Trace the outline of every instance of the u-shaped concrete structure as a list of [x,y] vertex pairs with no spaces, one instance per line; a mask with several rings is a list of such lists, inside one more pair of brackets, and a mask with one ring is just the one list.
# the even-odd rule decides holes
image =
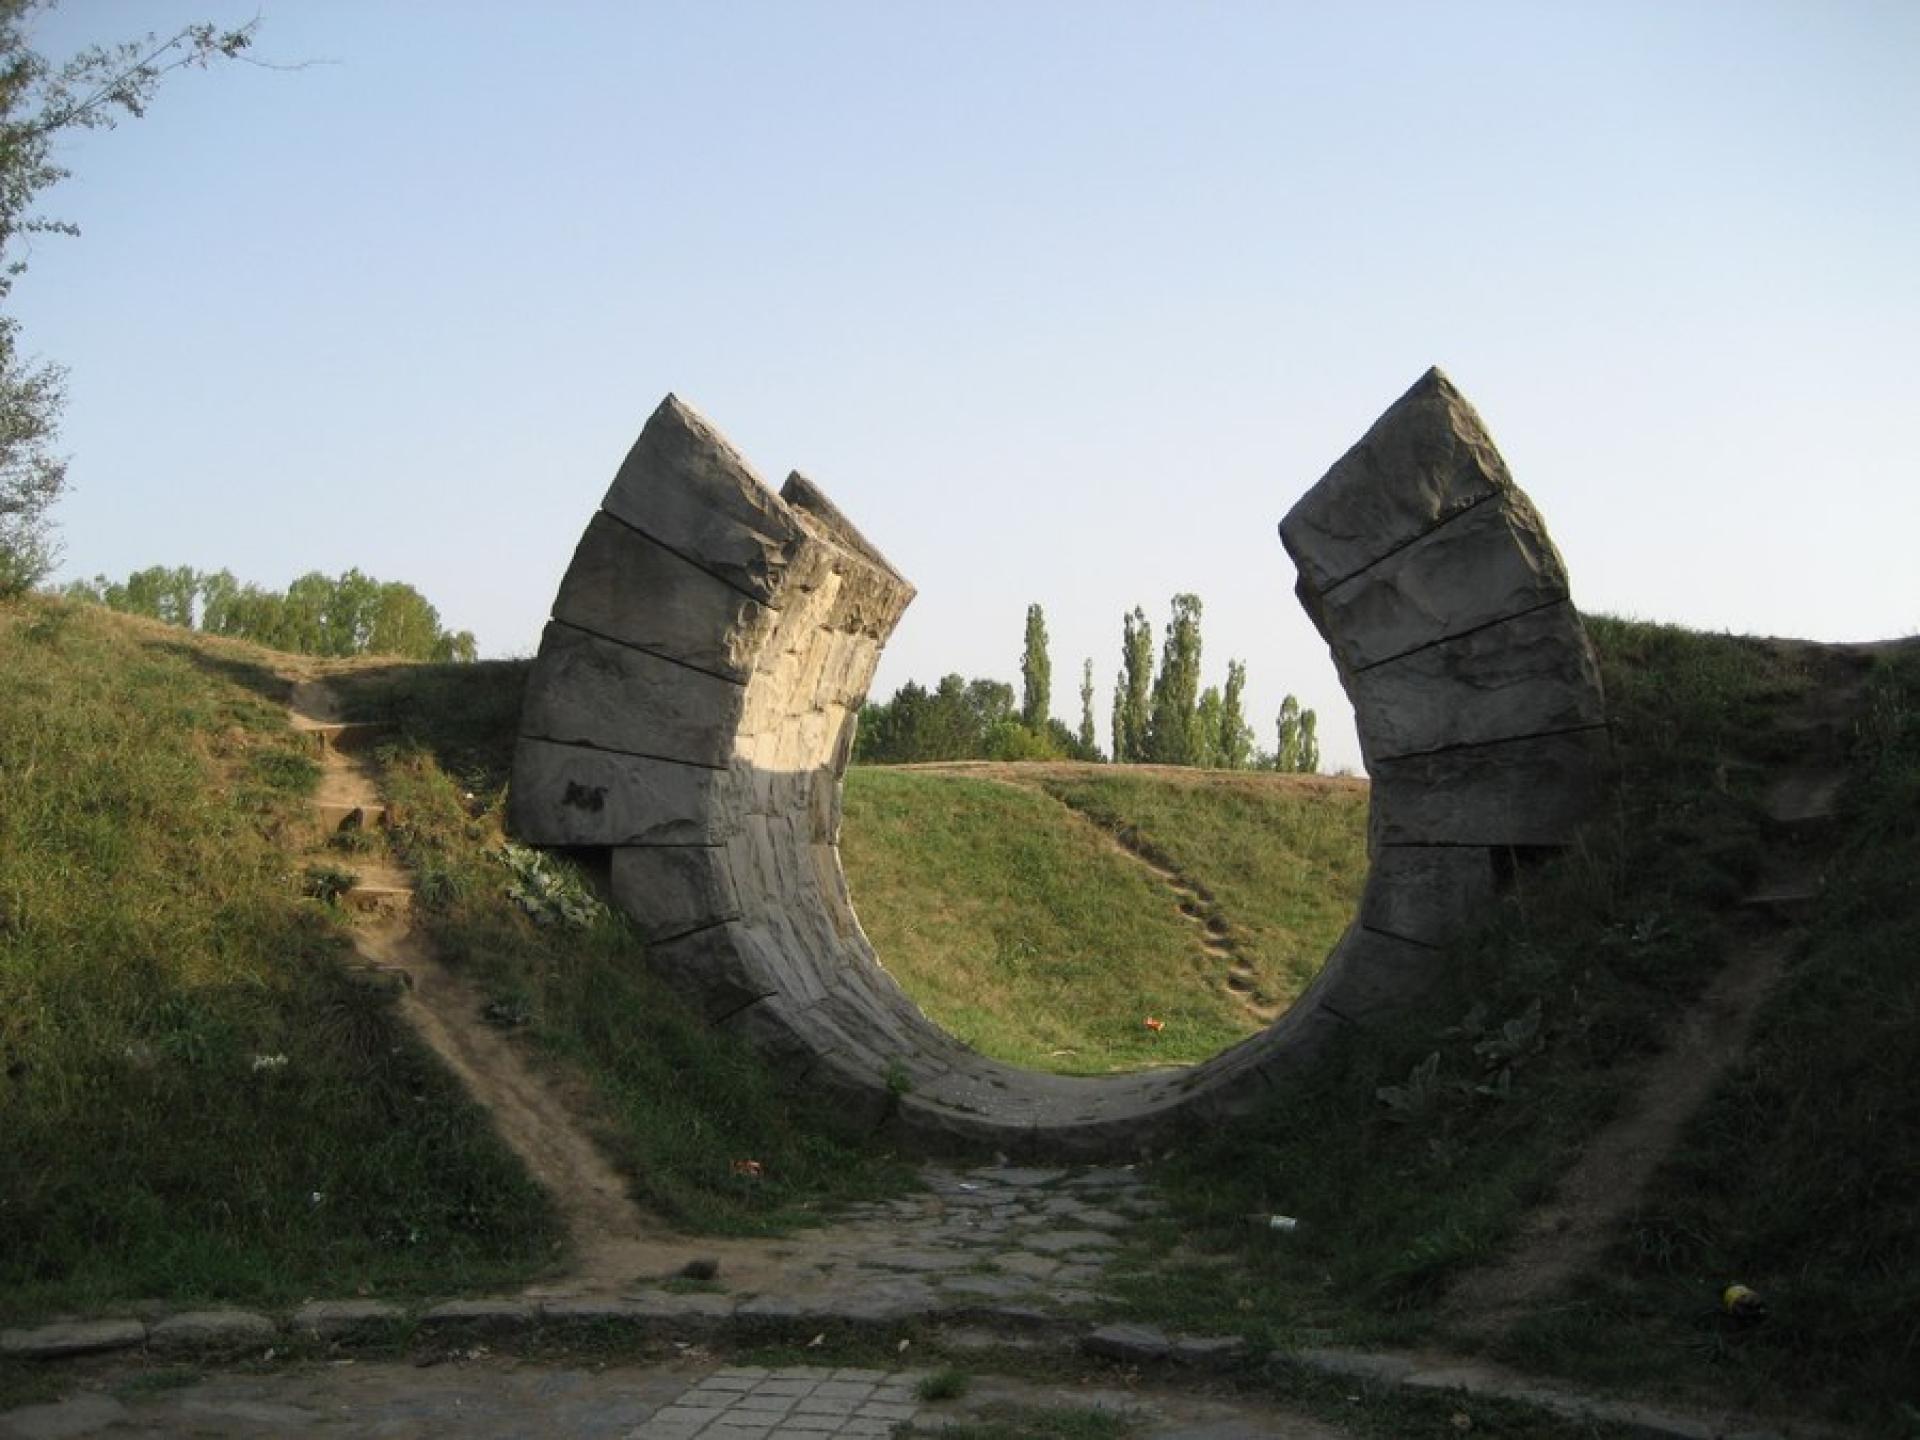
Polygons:
[[850,1115],[929,1147],[990,1147],[1016,1155],[1078,1157],[1134,1153],[1166,1143],[1183,1126],[1248,1109],[1318,1058],[1337,1035],[1417,998],[1516,852],[1564,845],[1602,792],[1608,753],[1600,680],[1556,551],[1470,406],[1436,369],[1420,379],[1287,515],[1280,533],[1299,570],[1298,595],[1326,639],[1354,705],[1372,785],[1369,876],[1359,914],[1306,994],[1269,1029],[1193,1069],[1080,1080],[1025,1071],[979,1056],[929,1022],[878,963],[854,913],[837,851],[841,780],[878,654],[915,591],[810,481],[795,472],[776,496],[711,425],[671,395],[651,417],[585,532],[560,589],[529,681],[511,791],[510,827],[529,843],[608,850],[613,897],[648,942],[649,959],[717,1024],[739,1031],[785,1072]]

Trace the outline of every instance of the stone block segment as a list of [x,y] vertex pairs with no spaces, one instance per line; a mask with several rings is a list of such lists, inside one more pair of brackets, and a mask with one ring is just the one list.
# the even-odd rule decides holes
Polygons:
[[1447,520],[1512,485],[1510,474],[1476,412],[1440,370],[1431,368],[1371,426],[1367,432],[1291,510],[1281,525],[1281,535],[1305,585],[1320,592],[1348,579]]
[[1344,669],[1359,671],[1445,640],[1568,598],[1564,567],[1532,506],[1514,489],[1445,521],[1361,573],[1328,590],[1302,598]]
[[650,417],[607,492],[602,509],[753,598],[771,603],[783,585],[788,562],[802,535],[791,514],[717,429],[671,394]]
[[773,614],[765,605],[604,511],[590,520],[553,604],[554,619],[744,684]]
[[651,417],[580,542],[528,683],[508,818],[516,834],[533,843],[608,849],[613,898],[649,941],[649,962],[709,1018],[743,1036],[788,1078],[851,1117],[923,1146],[1081,1159],[1140,1152],[1183,1130],[1264,1105],[1360,1026],[1408,1004],[1445,969],[1443,949],[1493,893],[1498,851],[1564,843],[1597,799],[1604,774],[1604,717],[1597,676],[1556,551],[1472,409],[1439,371],[1428,372],[1289,513],[1281,534],[1300,571],[1299,592],[1354,700],[1375,785],[1371,838],[1376,863],[1359,916],[1306,996],[1266,1032],[1191,1070],[1100,1078],[1047,1077],[986,1060],[932,1026],[878,964],[856,917],[839,861],[840,787],[860,710],[885,643],[914,589],[810,479],[794,471],[776,496],[710,424],[670,396]]
[[607,640],[558,621],[547,625],[540,651],[541,685],[527,692],[521,720],[521,733],[529,737],[717,768],[727,765],[745,694],[741,685],[630,646]]
[[1407,755],[1601,725],[1606,721],[1597,665],[1572,604],[1562,600],[1350,674],[1347,685],[1359,721],[1362,750],[1368,765]]

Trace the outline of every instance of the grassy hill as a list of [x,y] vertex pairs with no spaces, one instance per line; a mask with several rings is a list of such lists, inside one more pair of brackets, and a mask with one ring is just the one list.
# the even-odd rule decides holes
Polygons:
[[842,849],[858,913],[883,962],[934,1020],[983,1052],[1018,1064],[1067,1074],[1199,1061],[1262,1027],[1315,974],[1352,913],[1365,872],[1365,785],[1292,776],[1049,763],[859,768],[847,776]]
[[[1833,651],[1603,619],[1590,621],[1606,681],[1622,780],[1615,803],[1569,854],[1533,869],[1451,960],[1456,985],[1394,1031],[1366,1037],[1283,1104],[1156,1167],[1175,1215],[1109,1275],[1136,1316],[1268,1342],[1438,1344],[1592,1379],[1737,1397],[1764,1410],[1814,1407],[1882,1434],[1912,1429],[1920,1404],[1920,1230],[1911,1219],[1920,1114],[1920,656],[1912,646],[1877,657],[1864,698],[1832,735],[1787,723],[1839,681]],[[540,1274],[560,1240],[549,1206],[380,995],[344,975],[348,919],[309,894],[296,864],[313,766],[285,724],[286,677],[307,662],[39,598],[0,609],[0,1319],[138,1298],[271,1302],[309,1293],[442,1293]],[[883,957],[946,1024],[1024,1063],[1086,1071],[1190,1059],[1254,1026],[1257,1006],[1292,995],[1351,907],[1365,797],[1359,787],[1078,767],[857,771],[848,779],[845,847],[857,903]],[[787,1097],[750,1056],[706,1033],[647,977],[626,927],[604,913],[563,934],[514,904],[499,818],[524,665],[418,666],[373,662],[338,678],[350,707],[396,726],[382,781],[399,822],[380,838],[414,873],[422,922],[530,1050],[571,1078],[640,1194],[667,1213],[738,1231],[777,1229],[904,1181],[901,1165]],[[1513,1248],[1562,1175],[1634,1106],[1634,1087],[1755,924],[1740,900],[1787,847],[1820,873],[1748,1043],[1575,1281],[1490,1335],[1452,1308],[1459,1280]],[[1780,831],[1762,804],[1771,775],[1815,745],[1848,775],[1838,826],[1818,837]],[[1717,1297],[1734,1280],[1768,1297],[1764,1320],[1729,1317]],[[742,1188],[728,1168],[742,1154],[766,1161],[767,1184]],[[1244,1218],[1271,1210],[1303,1220],[1284,1242]]]
[[347,979],[340,917],[305,896],[287,858],[317,767],[288,731],[274,655],[85,607],[36,601],[0,607],[0,1066],[0,1312],[12,1316],[132,1297],[255,1299],[497,1281],[546,1265],[557,1235],[544,1200],[449,1079],[393,1019],[387,1001]]

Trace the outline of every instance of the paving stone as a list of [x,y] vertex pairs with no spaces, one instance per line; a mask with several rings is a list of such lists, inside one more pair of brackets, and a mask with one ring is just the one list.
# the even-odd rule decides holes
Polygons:
[[1124,1230],[1134,1223],[1129,1218],[1109,1210],[1082,1206],[1074,1218],[1082,1227],[1110,1231]]
[[430,1308],[419,1317],[419,1324],[424,1328],[463,1326],[490,1329],[508,1329],[529,1326],[535,1317],[535,1307],[527,1302],[503,1299],[451,1300]]
[[1046,1254],[1063,1254],[1075,1251],[1113,1248],[1119,1243],[1112,1235],[1097,1230],[1068,1230],[1064,1231],[1047,1231],[1024,1237],[1021,1243],[1029,1249]]
[[153,1325],[148,1333],[147,1345],[154,1350],[188,1350],[270,1343],[278,1333],[275,1323],[267,1316],[251,1312],[229,1309],[175,1314]]
[[1175,1362],[1197,1365],[1215,1364],[1238,1357],[1246,1353],[1248,1346],[1243,1338],[1235,1336],[1198,1336],[1181,1338],[1175,1341],[1171,1354]]
[[89,1436],[130,1421],[131,1414],[122,1402],[106,1395],[83,1393],[53,1403],[24,1407],[6,1412],[0,1419],[0,1432],[13,1440],[68,1440],[72,1437]]
[[994,1258],[993,1262],[1001,1272],[1017,1275],[1033,1279],[1046,1279],[1059,1269],[1062,1262],[1055,1258],[1034,1255],[1023,1252],[1014,1252]]
[[22,1358],[46,1359],[124,1349],[141,1345],[147,1337],[147,1327],[136,1319],[107,1319],[91,1321],[55,1323],[34,1328],[0,1331],[0,1354]]
[[1129,1324],[1103,1326],[1084,1337],[1080,1346],[1086,1353],[1127,1362],[1159,1361],[1166,1358],[1172,1353],[1173,1343],[1165,1333],[1153,1327]]
[[867,1267],[917,1273],[924,1273],[961,1270],[974,1263],[973,1257],[951,1251],[923,1249],[888,1248],[878,1250],[863,1258],[861,1263]]
[[1031,1280],[1008,1276],[966,1275],[953,1277],[942,1282],[940,1287],[942,1294],[1003,1299],[1028,1293],[1032,1287]]
[[821,1401],[841,1401],[858,1402],[870,1398],[876,1387],[876,1382],[871,1380],[827,1380],[818,1385],[810,1398]]
[[973,1171],[970,1178],[981,1182],[1024,1189],[1048,1185],[1066,1176],[1069,1172],[1063,1169],[1046,1169],[1015,1167],[998,1167]]
[[1077,1190],[1107,1190],[1125,1187],[1136,1187],[1140,1184],[1138,1175],[1132,1167],[1091,1167],[1074,1172],[1063,1183],[1065,1188]]
[[297,1309],[291,1318],[291,1325],[294,1330],[324,1338],[337,1337],[361,1328],[398,1322],[404,1317],[400,1306],[388,1302],[368,1300],[311,1301]]

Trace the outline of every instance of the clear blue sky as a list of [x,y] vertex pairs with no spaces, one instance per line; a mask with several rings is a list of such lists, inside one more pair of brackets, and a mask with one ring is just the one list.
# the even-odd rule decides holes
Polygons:
[[[573,544],[643,419],[669,389],[707,413],[771,480],[806,469],[920,587],[874,690],[955,670],[1015,680],[1026,604],[1043,603],[1052,633],[1055,714],[1077,719],[1080,659],[1094,658],[1102,743],[1125,609],[1144,605],[1159,635],[1173,592],[1202,596],[1208,682],[1243,657],[1262,743],[1284,690],[1321,711],[1329,765],[1358,762],[1346,706],[1323,648],[1294,603],[1278,517],[1428,364],[1441,363],[1478,406],[1563,550],[1582,606],[1732,630],[1865,639],[1920,629],[1920,4],[1299,4],[1157,3],[394,4],[260,0],[262,59],[327,62],[289,73],[234,66],[174,77],[146,119],[65,146],[74,175],[42,208],[81,224],[81,239],[40,238],[14,299],[31,350],[70,367],[71,497],[60,506],[67,576],[185,563],[271,584],[351,566],[416,585],[491,655],[529,653]],[[257,4],[72,1],[36,25],[49,54],[206,18],[243,22]]]

